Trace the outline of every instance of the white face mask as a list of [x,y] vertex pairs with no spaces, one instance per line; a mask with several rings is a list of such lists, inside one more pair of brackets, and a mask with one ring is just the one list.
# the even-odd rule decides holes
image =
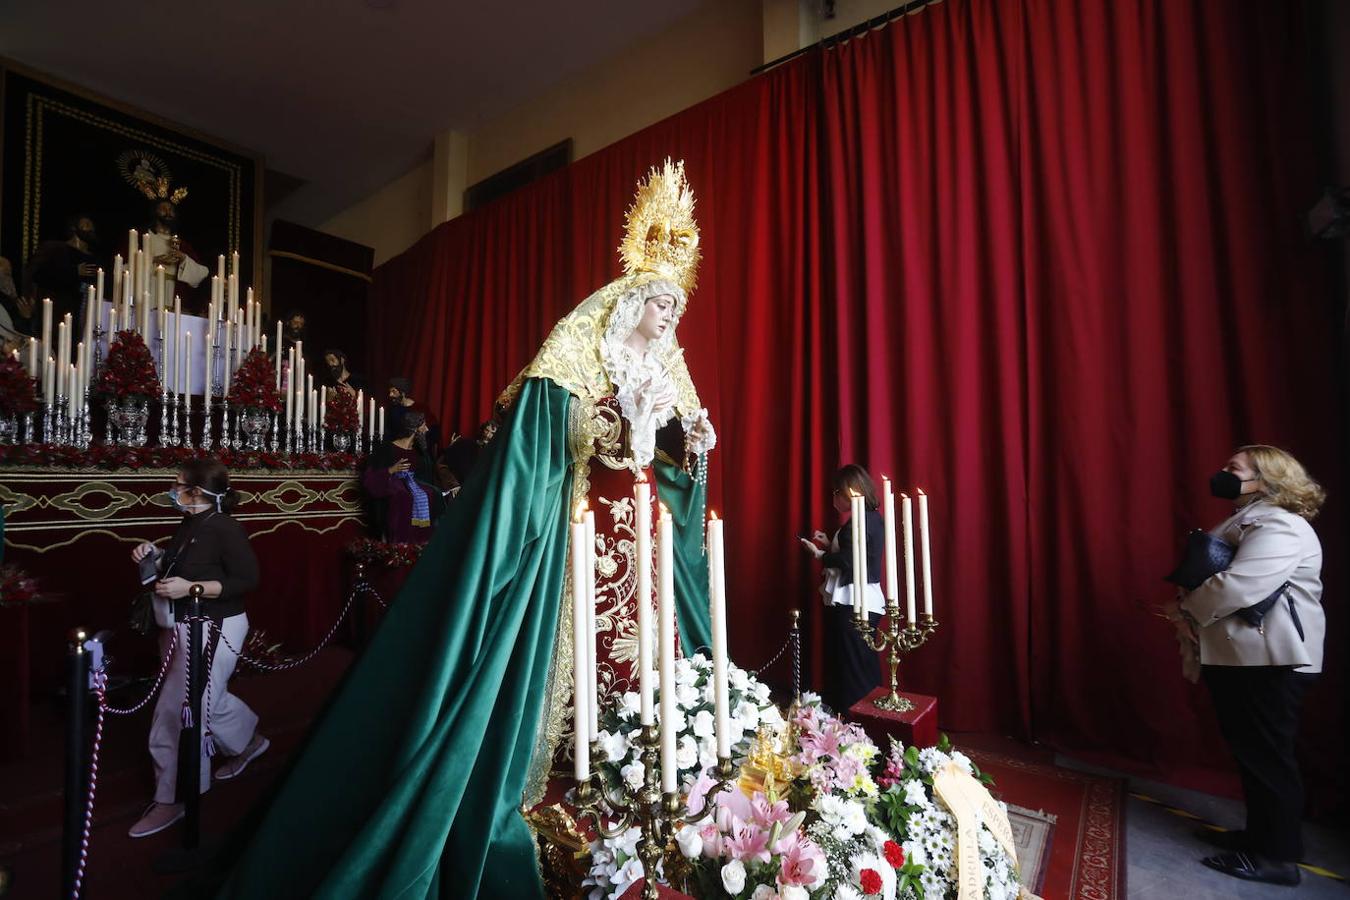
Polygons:
[[[190,489],[185,486],[177,486],[167,492],[171,502],[176,509],[186,513],[192,513],[200,507],[205,507],[209,505],[205,503],[184,504],[179,498],[180,491]],[[225,493],[216,493],[203,488],[196,488],[202,493],[214,497],[217,512],[221,512],[221,504]]]

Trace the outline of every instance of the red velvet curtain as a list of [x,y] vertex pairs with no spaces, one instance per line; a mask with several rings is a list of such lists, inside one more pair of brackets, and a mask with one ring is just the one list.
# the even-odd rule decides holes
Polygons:
[[1332,363],[1340,315],[1327,304],[1320,249],[1300,240],[1296,215],[1319,191],[1304,61],[1302,5],[1195,0],[949,0],[838,47],[804,57],[655,125],[501,201],[445,224],[376,272],[372,321],[376,374],[406,371],[452,428],[471,430],[559,316],[618,272],[615,248],[635,179],[666,155],[684,159],[697,194],[706,260],[680,333],[693,376],[720,432],[710,496],[729,521],[734,654],[753,668],[777,649],[788,606],[803,608],[812,673],[822,667],[815,572],[793,535],[833,524],[828,495],[832,468],[850,460],[932,493],[938,634],[905,665],[907,686],[940,696],[944,728],[1015,733],[1172,772],[1209,772],[1226,765],[1203,693],[1182,683],[1170,631],[1149,609],[1169,596],[1161,581],[1186,530],[1223,517],[1205,482],[1238,442],[1285,444],[1329,484],[1333,506],[1318,525],[1328,549],[1329,674],[1311,701],[1313,771],[1332,778],[1344,634],[1339,473],[1338,374]]

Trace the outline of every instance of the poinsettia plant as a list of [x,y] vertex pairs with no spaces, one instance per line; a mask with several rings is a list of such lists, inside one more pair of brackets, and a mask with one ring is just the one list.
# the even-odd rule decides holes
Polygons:
[[387,568],[404,568],[417,563],[424,545],[410,543],[387,542],[368,538],[361,538],[345,547],[347,554],[357,560]]
[[357,428],[357,412],[355,395],[348,390],[339,389],[330,393],[325,414],[325,427],[332,432],[347,433],[355,432]]
[[151,353],[140,334],[132,330],[125,330],[116,334],[103,367],[94,383],[94,393],[114,400],[139,399],[148,399],[161,393],[161,385]]
[[35,381],[18,361],[7,357],[0,361],[0,414],[7,416],[20,416],[36,410],[38,405],[35,390]]
[[253,410],[271,413],[280,413],[282,409],[282,398],[275,385],[275,370],[267,355],[258,347],[249,352],[243,363],[236,370],[227,399],[230,406],[238,409]]

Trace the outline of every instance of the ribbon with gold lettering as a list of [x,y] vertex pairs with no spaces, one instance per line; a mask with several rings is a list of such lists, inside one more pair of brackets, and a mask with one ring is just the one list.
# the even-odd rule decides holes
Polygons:
[[[960,768],[955,762],[949,761],[933,775],[934,792],[957,820],[957,834],[958,900],[984,900],[984,880],[978,845],[979,828],[982,821],[1010,857],[1016,862],[1016,850],[1011,827],[1004,811],[980,782]],[[1020,896],[1024,898],[1035,896],[1022,888]]]

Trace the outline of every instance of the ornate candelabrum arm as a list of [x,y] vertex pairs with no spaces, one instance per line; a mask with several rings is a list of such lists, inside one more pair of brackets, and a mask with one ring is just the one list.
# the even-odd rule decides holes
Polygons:
[[918,622],[901,627],[902,618],[897,603],[888,600],[885,626],[873,627],[867,619],[853,619],[855,627],[868,646],[875,651],[889,650],[889,693],[875,702],[877,708],[893,712],[905,712],[914,708],[912,703],[900,695],[898,688],[898,669],[902,657],[923,645],[936,629],[938,624],[931,614],[921,612]]

